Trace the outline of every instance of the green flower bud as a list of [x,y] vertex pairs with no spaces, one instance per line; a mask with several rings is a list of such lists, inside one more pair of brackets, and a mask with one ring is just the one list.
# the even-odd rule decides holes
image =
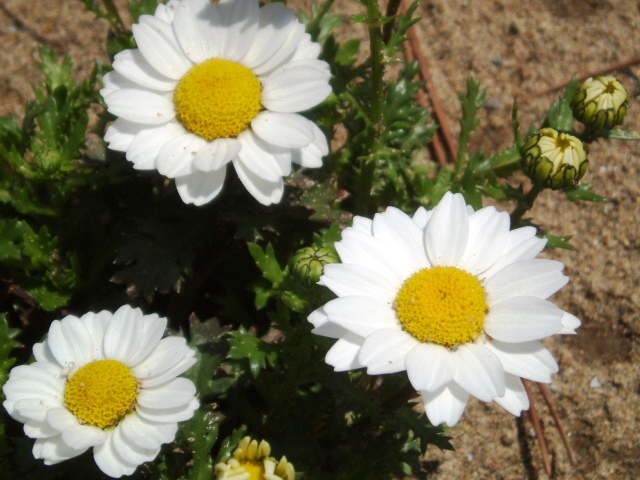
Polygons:
[[533,182],[536,186],[544,188],[561,189],[574,188],[586,172],[588,165],[588,147],[578,138],[566,133],[561,133],[551,128],[544,128],[527,138],[521,149],[522,157],[522,167],[524,172]]
[[317,283],[323,272],[324,265],[331,263],[335,263],[339,261],[337,254],[333,251],[325,247],[309,246],[297,251],[291,259],[290,264],[292,269],[292,273],[304,284],[308,286]]
[[575,118],[583,123],[593,130],[609,130],[618,125],[622,124],[628,108],[628,93],[624,87],[615,77],[608,75],[589,78],[581,85],[571,101],[571,105]]

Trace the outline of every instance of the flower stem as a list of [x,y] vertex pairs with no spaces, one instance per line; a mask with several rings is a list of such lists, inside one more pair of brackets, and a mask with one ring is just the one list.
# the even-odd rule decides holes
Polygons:
[[372,154],[379,150],[383,126],[383,108],[385,97],[384,90],[383,39],[381,23],[381,13],[377,0],[365,0],[367,9],[371,55],[370,59],[371,67],[371,92],[367,142],[368,152],[360,157],[360,174],[356,187],[356,213],[368,215],[370,206],[371,189],[373,184],[376,164]]
[[121,33],[126,32],[126,28],[124,23],[121,18],[115,5],[113,0],[103,0],[106,11],[108,15],[108,19],[117,32]]
[[511,229],[516,228],[520,225],[523,216],[527,211],[531,209],[536,199],[539,194],[545,188],[533,185],[529,192],[519,199],[518,200],[518,204],[510,216],[511,218]]

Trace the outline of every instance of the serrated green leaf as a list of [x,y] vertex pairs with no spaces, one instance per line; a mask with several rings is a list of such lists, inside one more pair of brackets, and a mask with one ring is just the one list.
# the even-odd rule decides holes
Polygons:
[[249,369],[253,377],[257,378],[261,371],[269,366],[275,365],[277,358],[277,354],[272,345],[265,342],[258,338],[248,334],[240,332],[230,332],[228,341],[230,346],[228,357],[235,360],[247,360],[249,364]]
[[558,237],[548,233],[542,237],[547,239],[546,248],[561,248],[574,251],[577,249],[569,243],[569,241],[573,236],[566,236]]
[[580,184],[577,188],[565,191],[567,198],[572,201],[577,201],[606,202],[607,200],[606,198],[595,193],[591,191],[595,185],[592,184]]
[[606,133],[605,137],[609,139],[625,140],[640,141],[640,134],[636,132],[631,131],[620,128],[614,128]]
[[264,251],[257,243],[248,243],[248,248],[250,253],[263,275],[263,277],[271,282],[274,288],[278,288],[284,279],[284,273],[276,258],[274,249],[272,243],[268,243]]
[[567,87],[563,96],[557,101],[553,103],[547,114],[547,116],[543,124],[544,127],[550,127],[562,132],[568,132],[572,130],[575,119],[573,113],[570,103],[579,86],[577,81],[574,77]]

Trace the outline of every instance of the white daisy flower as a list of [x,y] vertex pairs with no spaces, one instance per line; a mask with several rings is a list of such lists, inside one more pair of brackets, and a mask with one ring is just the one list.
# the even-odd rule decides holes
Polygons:
[[185,338],[175,337],[162,338],[168,320],[157,315],[143,315],[139,309],[123,306],[115,312],[88,313],[81,317],[70,316],[52,322],[46,341],[34,345],[33,352],[36,362],[13,369],[3,389],[6,399],[3,406],[13,418],[23,423],[26,435],[36,439],[33,449],[33,455],[50,465],[78,456],[91,447],[98,467],[112,478],[132,474],[138,465],[153,460],[159,453],[161,444],[172,442],[177,431],[177,422],[188,420],[199,406],[191,380],[177,377],[196,362],[194,351],[186,346]]
[[231,161],[243,185],[261,203],[267,205],[279,202],[283,193],[283,176],[289,175],[292,162],[311,168],[322,166],[322,157],[328,153],[327,140],[316,124],[297,113],[318,105],[331,93],[329,64],[318,59],[320,45],[313,42],[293,13],[280,3],[271,3],[260,8],[257,0],[222,0],[215,6],[208,0],[171,0],[165,5],[159,5],[154,15],[142,15],[132,31],[139,48],[118,52],[113,63],[114,71],[105,75],[102,93],[109,112],[118,117],[104,136],[111,149],[124,152],[137,170],[154,170],[174,180],[183,202],[203,205],[221,193],[227,165]]
[[471,395],[489,403],[492,399],[516,416],[530,406],[520,377],[547,383],[558,369],[557,363],[539,340],[554,334],[574,333],[581,321],[545,300],[568,282],[560,262],[535,258],[545,246],[546,240],[537,238],[533,226],[510,231],[509,215],[490,206],[474,212],[461,195],[448,193],[431,212],[420,208],[412,218],[392,206],[371,219],[355,217],[353,227],[346,229],[336,247],[342,263],[326,265],[320,282],[339,296],[308,316],[316,334],[339,339],[326,355],[326,360],[337,372],[366,367],[369,374],[374,375],[406,371],[413,387],[421,394],[431,424],[457,424]]

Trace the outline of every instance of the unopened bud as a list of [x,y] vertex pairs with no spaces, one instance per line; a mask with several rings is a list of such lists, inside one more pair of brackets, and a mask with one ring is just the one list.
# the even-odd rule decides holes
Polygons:
[[561,133],[551,128],[544,128],[527,138],[521,150],[522,154],[522,167],[525,174],[539,187],[557,189],[566,189],[575,187],[586,172],[588,165],[588,148],[581,140],[574,136],[566,133]]
[[323,272],[324,265],[336,262],[340,260],[335,252],[325,247],[312,246],[308,246],[297,251],[292,258],[290,264],[294,275],[303,283],[308,286],[317,283]]
[[615,77],[608,75],[589,78],[582,83],[571,101],[571,105],[575,118],[593,130],[609,130],[618,125],[622,124],[628,108],[628,93],[624,87]]

